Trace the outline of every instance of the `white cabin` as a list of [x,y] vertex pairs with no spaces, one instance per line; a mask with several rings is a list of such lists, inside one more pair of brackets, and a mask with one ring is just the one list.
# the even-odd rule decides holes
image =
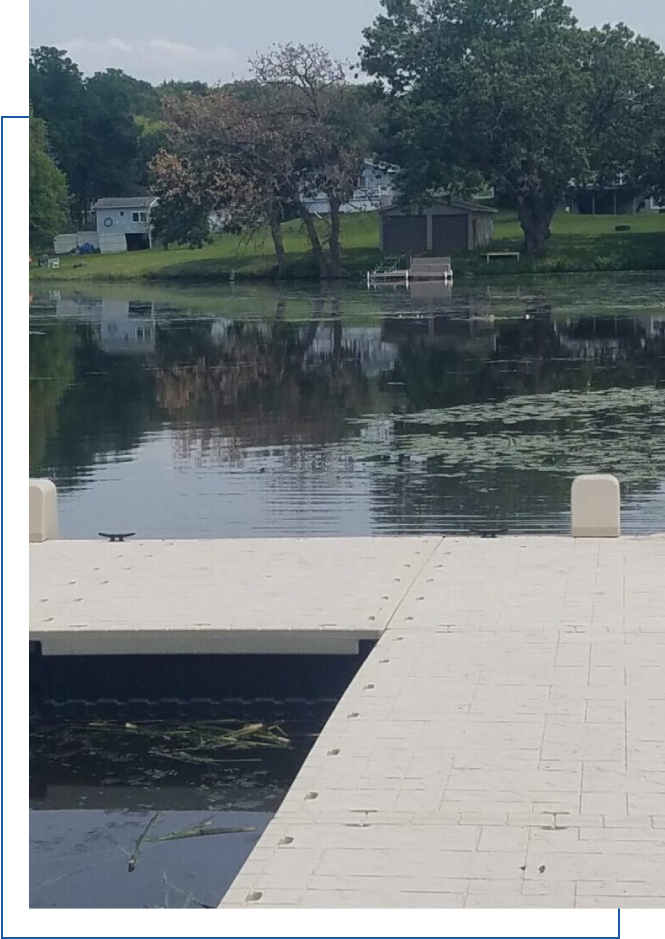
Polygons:
[[152,247],[151,218],[151,211],[157,203],[157,198],[151,195],[134,197],[102,198],[96,201],[92,207],[96,217],[96,228],[100,253],[110,253],[146,249]]

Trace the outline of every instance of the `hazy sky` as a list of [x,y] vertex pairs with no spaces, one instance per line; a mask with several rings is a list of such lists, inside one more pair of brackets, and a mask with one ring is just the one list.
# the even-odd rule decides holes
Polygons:
[[[156,82],[166,78],[201,79],[211,83],[245,75],[247,58],[276,42],[297,41],[324,45],[336,58],[355,59],[362,40],[361,28],[371,22],[380,7],[379,0],[30,0],[30,46],[49,45],[65,48],[86,74],[109,67],[121,68],[135,76]],[[665,48],[665,7],[662,0],[568,0],[583,24],[624,21],[638,32],[651,36]]]

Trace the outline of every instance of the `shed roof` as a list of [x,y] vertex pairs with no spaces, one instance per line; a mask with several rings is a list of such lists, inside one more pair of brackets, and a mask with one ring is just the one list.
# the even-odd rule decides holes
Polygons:
[[102,198],[98,199],[92,206],[92,210],[122,208],[150,208],[158,199],[153,195],[145,195],[147,196]]
[[413,200],[407,203],[393,203],[392,205],[383,207],[378,210],[380,214],[401,209],[406,210],[416,207],[419,211],[425,209],[433,205],[443,205],[467,211],[488,214],[495,214],[498,210],[494,208],[477,203],[458,199],[436,198],[425,202],[420,202]]

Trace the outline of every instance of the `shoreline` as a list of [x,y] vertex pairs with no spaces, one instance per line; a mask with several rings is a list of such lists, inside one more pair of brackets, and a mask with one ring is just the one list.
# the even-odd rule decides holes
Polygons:
[[[29,279],[31,285],[106,284],[131,284],[194,287],[198,285],[211,286],[234,283],[270,285],[276,286],[293,284],[304,285],[364,285],[366,271],[352,270],[337,278],[319,278],[309,273],[297,274],[278,278],[273,271],[260,272],[231,269],[215,273],[194,275],[170,275],[160,276],[159,271],[136,274],[108,274],[73,276],[58,276],[58,271],[47,272],[40,268],[39,273],[31,271]],[[467,285],[518,277],[539,278],[558,277],[564,275],[665,275],[665,259],[662,267],[627,268],[579,267],[534,268],[523,264],[512,264],[508,262],[487,265],[487,271],[474,265],[473,269],[458,269],[457,282],[462,281]]]
[[[344,218],[342,226],[342,260],[344,276],[338,279],[321,279],[303,232],[296,222],[283,223],[286,262],[283,276],[278,278],[270,237],[261,232],[252,240],[228,233],[218,236],[210,243],[199,249],[176,247],[82,257],[62,255],[59,270],[33,268],[30,273],[31,284],[73,281],[114,282],[197,285],[228,283],[231,278],[242,282],[285,283],[308,282],[326,283],[359,281],[385,259],[379,248],[379,222],[375,212]],[[579,274],[657,273],[665,270],[665,216],[629,216],[629,232],[616,232],[618,216],[570,216],[560,212],[553,222],[547,257],[539,259],[497,260],[487,263],[486,251],[522,251],[523,239],[518,223],[509,212],[497,215],[492,243],[473,252],[458,253],[451,258],[456,281],[494,280],[509,276],[538,276],[558,274]]]

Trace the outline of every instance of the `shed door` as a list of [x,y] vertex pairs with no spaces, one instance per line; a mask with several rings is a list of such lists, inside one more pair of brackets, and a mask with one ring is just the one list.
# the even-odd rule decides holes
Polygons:
[[408,216],[383,216],[383,250],[386,255],[404,255],[408,256],[422,254],[427,251],[427,224],[425,216],[412,215]]
[[439,256],[446,256],[458,252],[468,250],[469,246],[468,231],[468,215],[434,215],[432,221],[432,253]]

